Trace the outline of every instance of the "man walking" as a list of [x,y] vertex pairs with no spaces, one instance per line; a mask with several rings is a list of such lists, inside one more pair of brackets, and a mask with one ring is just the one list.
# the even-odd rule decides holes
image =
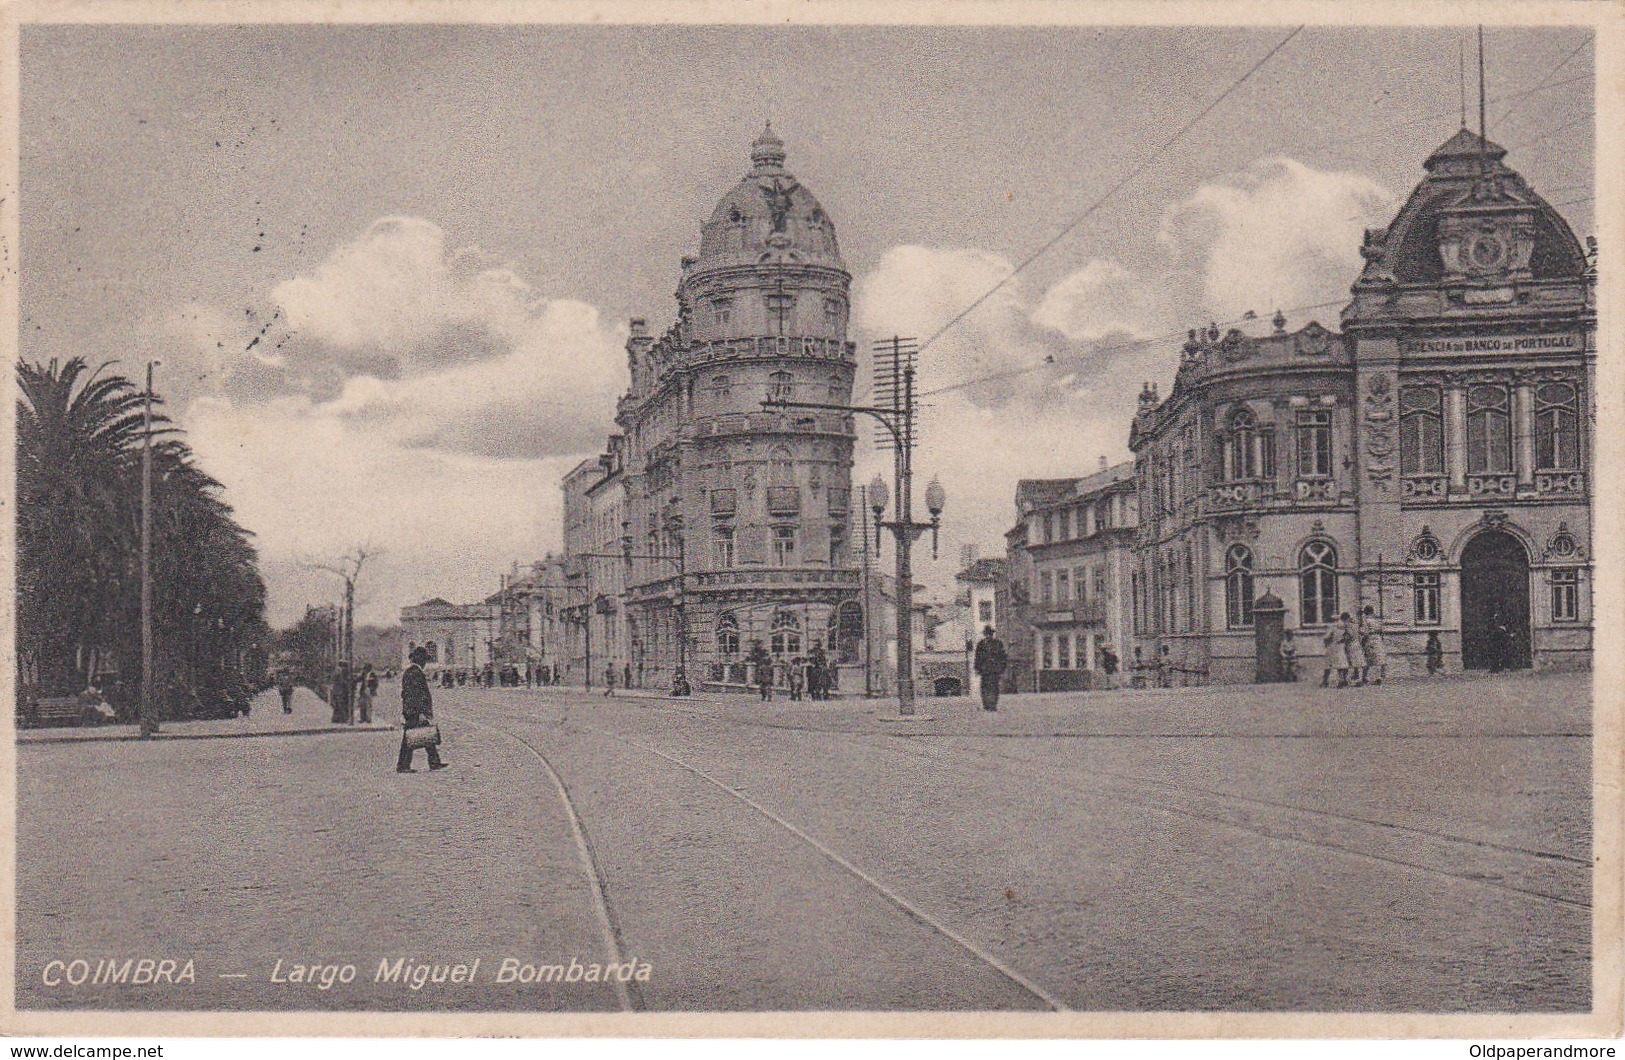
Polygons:
[[[397,773],[415,772],[413,765],[415,750],[407,743],[407,731],[433,724],[432,701],[428,681],[422,669],[423,664],[427,662],[427,651],[421,647],[415,647],[409,654],[410,664],[402,674],[401,689],[403,720],[403,735],[397,763]],[[447,764],[441,760],[436,746],[430,745],[425,748],[430,771],[445,768]]]
[[973,667],[980,679],[980,689],[984,710],[997,711],[1002,676],[1008,665],[1008,658],[1005,646],[996,636],[993,626],[984,626],[983,639],[976,644],[973,660]]

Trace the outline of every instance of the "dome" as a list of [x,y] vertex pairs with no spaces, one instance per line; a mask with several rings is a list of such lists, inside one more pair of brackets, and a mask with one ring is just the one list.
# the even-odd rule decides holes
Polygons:
[[1402,284],[1437,284],[1446,278],[1446,264],[1440,248],[1448,240],[1451,217],[1500,213],[1516,222],[1532,244],[1527,255],[1527,276],[1537,281],[1579,278],[1585,271],[1584,251],[1567,223],[1556,210],[1528,186],[1521,175],[1504,164],[1506,149],[1463,128],[1433,152],[1423,165],[1428,174],[1414,190],[1388,229],[1367,232],[1367,278],[1386,276]]
[[814,195],[784,168],[786,156],[784,144],[769,124],[751,146],[751,169],[721,200],[703,227],[697,268],[760,263],[817,264],[843,268],[833,224]]

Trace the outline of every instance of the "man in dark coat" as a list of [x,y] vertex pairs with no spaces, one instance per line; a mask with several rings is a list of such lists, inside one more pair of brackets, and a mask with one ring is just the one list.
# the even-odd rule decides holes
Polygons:
[[[413,648],[409,656],[410,664],[401,676],[401,694],[404,729],[397,765],[397,772],[415,772],[413,761],[415,750],[406,744],[406,730],[433,724],[432,700],[428,681],[422,669],[423,664],[428,660],[425,648]],[[425,748],[430,770],[439,770],[448,765],[440,759],[437,747],[431,745]]]
[[1002,676],[1008,665],[1007,651],[1002,641],[996,637],[993,627],[985,625],[983,639],[976,644],[973,660],[973,668],[980,678],[980,689],[984,710],[996,711],[999,698]]

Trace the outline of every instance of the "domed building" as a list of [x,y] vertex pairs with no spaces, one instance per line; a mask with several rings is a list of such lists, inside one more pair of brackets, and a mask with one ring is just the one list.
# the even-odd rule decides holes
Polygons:
[[763,411],[768,397],[844,405],[851,401],[856,350],[846,339],[850,278],[841,259],[833,222],[813,194],[785,169],[785,146],[769,126],[751,147],[750,169],[720,201],[702,227],[698,256],[683,258],[675,322],[657,339],[636,319],[626,349],[631,382],[617,410],[624,495],[622,550],[632,557],[625,576],[625,663],[646,687],[669,687],[679,665],[695,687],[743,687],[750,677],[744,661],[755,641],[784,664],[820,646],[832,660],[860,664],[862,628],[850,531],[853,422],[850,413],[817,410]]
[[1319,677],[1324,635],[1338,618],[1370,607],[1383,626],[1390,669],[1422,671],[1430,634],[1436,636],[1447,669],[1589,669],[1592,643],[1590,474],[1595,423],[1595,266],[1562,217],[1504,162],[1505,150],[1464,128],[1426,159],[1425,176],[1388,227],[1365,232],[1364,264],[1337,334],[1314,322],[1289,335],[1278,313],[1273,334],[1258,336],[1213,327],[1191,332],[1167,400],[1147,386],[1131,434],[1142,503],[1133,588],[1138,639],[1148,659],[1167,649],[1177,671],[1214,680],[1252,680],[1256,671],[1254,601],[1268,590],[1281,598],[1306,677]]

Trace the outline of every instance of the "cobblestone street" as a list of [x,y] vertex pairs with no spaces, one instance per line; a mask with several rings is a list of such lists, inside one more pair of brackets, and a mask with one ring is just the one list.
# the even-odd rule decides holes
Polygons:
[[[398,733],[360,730],[257,739],[24,743],[19,752],[18,999],[19,1008],[599,1010],[892,1008],[1573,1011],[1590,1006],[1590,685],[1587,677],[1517,675],[1333,691],[1298,685],[1016,696],[988,715],[966,698],[922,701],[920,720],[887,721],[885,703],[607,698],[564,690],[434,690],[450,770],[402,776],[392,771]],[[47,983],[69,963],[149,957],[195,962],[190,983]],[[508,965],[648,967],[625,982],[497,980]],[[380,963],[479,964],[470,982],[376,982]],[[353,965],[353,982],[298,983],[291,968]],[[379,697],[383,722],[399,718],[393,685]]]

